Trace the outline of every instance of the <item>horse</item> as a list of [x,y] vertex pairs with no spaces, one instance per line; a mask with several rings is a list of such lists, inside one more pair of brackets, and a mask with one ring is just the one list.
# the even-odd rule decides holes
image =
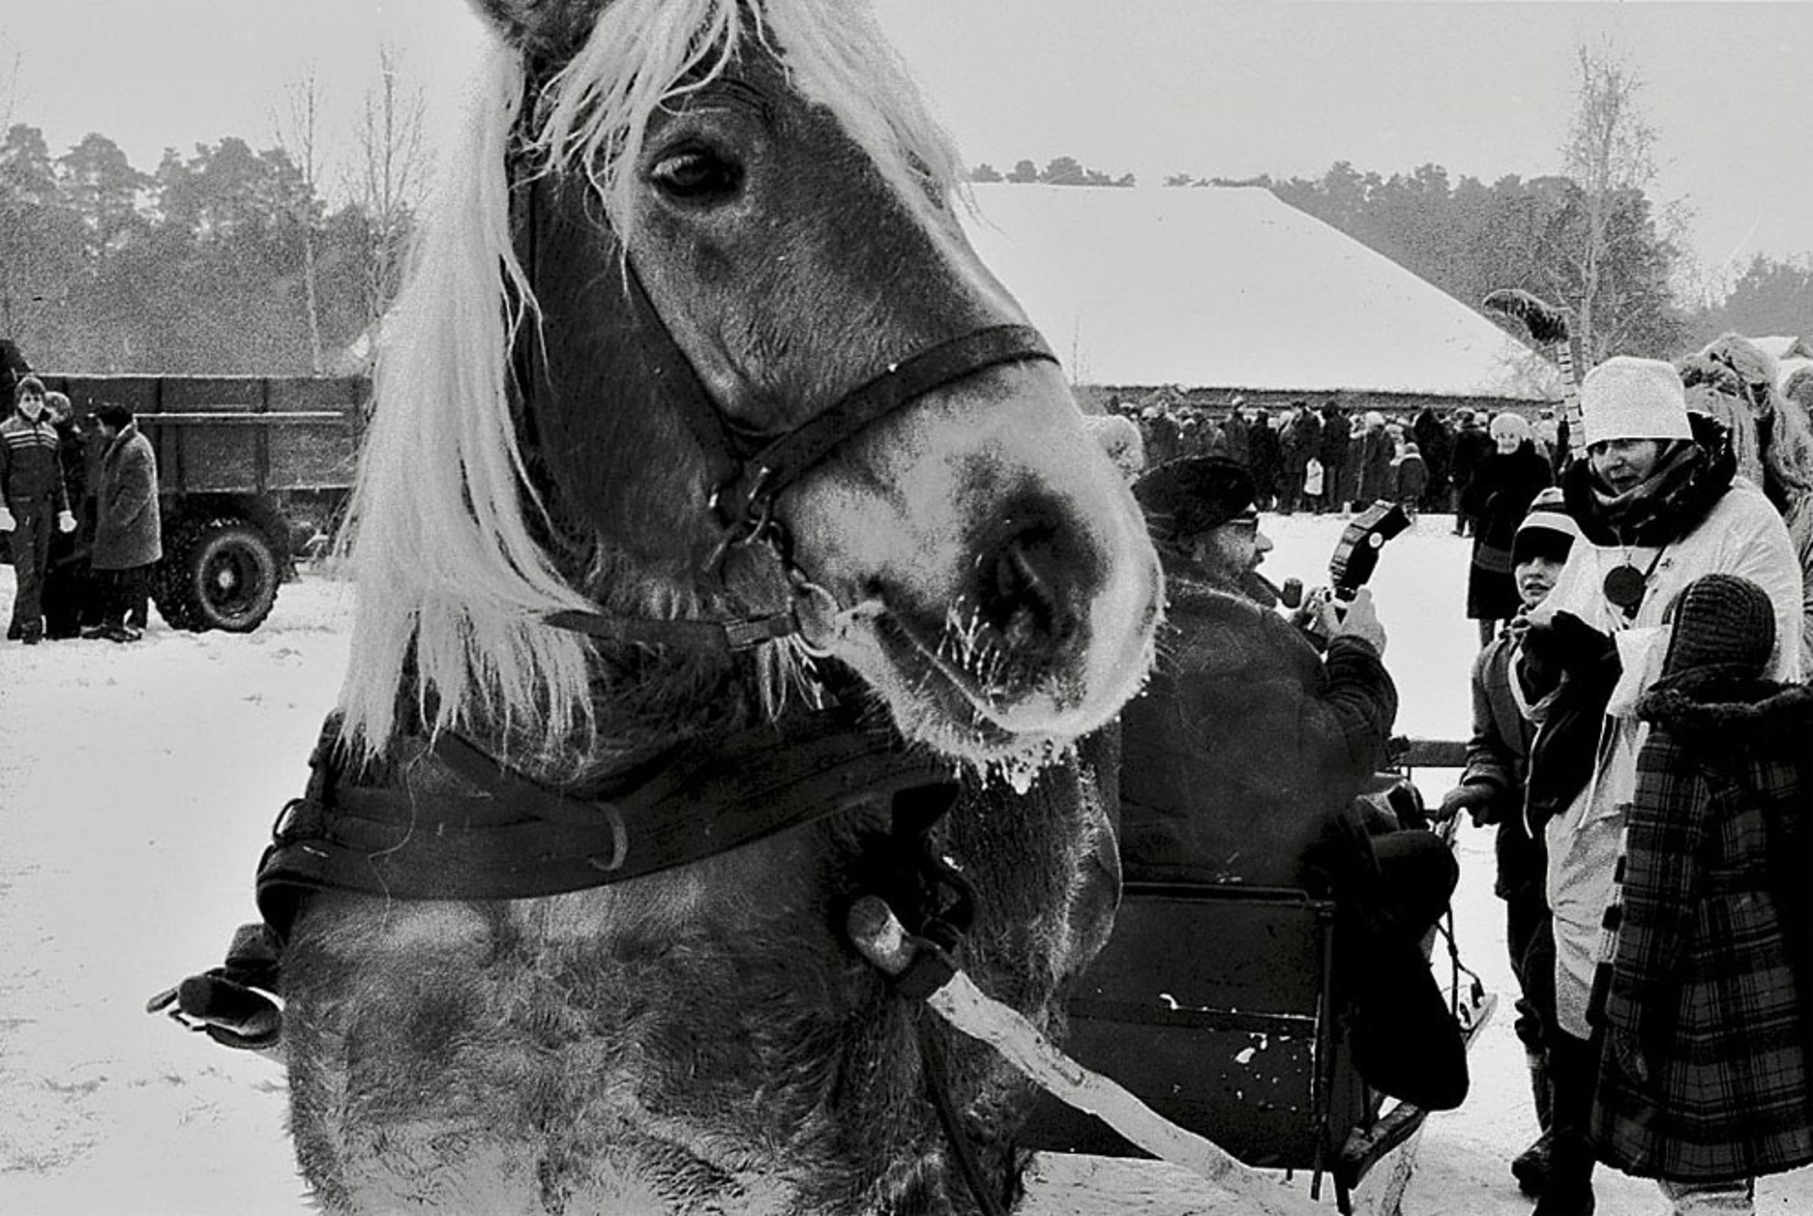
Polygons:
[[1118,892],[1107,728],[1149,670],[1164,587],[1137,505],[1085,421],[1052,354],[964,239],[957,156],[866,10],[837,0],[479,0],[494,41],[386,332],[344,544],[358,590],[348,671],[305,796],[286,808],[260,873],[259,904],[278,931],[291,1130],[301,1174],[324,1211],[940,1213],[1011,1203],[1027,1155],[1013,1143],[1028,1084],[974,1042],[959,1041],[854,950],[841,925],[858,896],[883,895],[928,945],[954,953],[982,986],[1055,1034],[1064,990],[1106,938]]

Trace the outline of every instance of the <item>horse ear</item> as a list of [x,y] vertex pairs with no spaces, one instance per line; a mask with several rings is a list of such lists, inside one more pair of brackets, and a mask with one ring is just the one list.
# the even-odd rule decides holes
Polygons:
[[607,0],[469,0],[481,17],[489,22],[512,45],[535,57],[562,62],[571,57],[589,36]]

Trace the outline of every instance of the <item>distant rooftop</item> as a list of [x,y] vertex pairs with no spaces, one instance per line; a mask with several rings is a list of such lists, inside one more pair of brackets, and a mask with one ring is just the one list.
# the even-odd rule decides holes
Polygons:
[[1079,384],[1208,387],[1296,392],[1368,391],[1549,401],[1562,395],[1556,369],[1485,318],[1387,258],[1259,188],[1169,187],[1103,188],[990,183],[972,186],[981,219],[966,217],[966,227],[985,262],[1017,297]]

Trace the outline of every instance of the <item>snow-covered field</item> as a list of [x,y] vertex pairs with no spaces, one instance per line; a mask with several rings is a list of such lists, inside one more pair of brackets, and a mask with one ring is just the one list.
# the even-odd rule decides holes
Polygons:
[[[147,995],[218,959],[234,926],[254,917],[250,877],[276,811],[302,788],[308,754],[346,662],[351,589],[315,574],[284,588],[272,619],[250,636],[174,633],[158,622],[138,645],[77,641],[0,648],[0,1122],[0,1216],[278,1216],[309,1211],[284,1135],[284,1077],[273,1064],[223,1049],[142,1011]],[[1386,549],[1374,584],[1390,639],[1387,660],[1403,692],[1400,732],[1462,738],[1468,727],[1467,669],[1475,646],[1473,626],[1460,616],[1467,543],[1450,536],[1447,517],[1430,517]],[[1503,1166],[1534,1134],[1522,1053],[1504,1007],[1475,1048],[1473,1093],[1464,1109],[1428,1120],[1403,1208],[1404,1216],[1523,1216],[1529,1209]],[[1039,1216],[1168,1216],[1238,1209],[1193,1176],[1163,1165],[1046,1156],[1038,1163],[1026,1212]],[[1456,909],[1463,956],[1497,993],[1510,989],[1488,832],[1465,828],[1459,842],[1463,873]],[[1266,571],[1318,583],[1341,526],[1333,519],[1267,518],[1278,545]],[[1601,1174],[1601,1216],[1646,1216],[1666,1210],[1651,1184]],[[1762,1182],[1760,1212],[1813,1214],[1813,1170]],[[0,573],[0,618],[10,612],[12,577]],[[1420,774],[1432,801],[1452,774]]]

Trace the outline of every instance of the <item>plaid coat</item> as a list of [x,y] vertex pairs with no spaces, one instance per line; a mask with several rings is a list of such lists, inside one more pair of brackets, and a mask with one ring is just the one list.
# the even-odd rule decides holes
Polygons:
[[1606,1039],[1590,1129],[1602,1159],[1629,1173],[1681,1182],[1743,1179],[1813,1163],[1813,1107],[1809,1087],[1807,866],[1808,784],[1800,766],[1813,730],[1813,687],[1728,679],[1654,689],[1637,708],[1652,730],[1639,755],[1636,788],[1628,816],[1620,895],[1606,922],[1615,943],[1598,977]]

